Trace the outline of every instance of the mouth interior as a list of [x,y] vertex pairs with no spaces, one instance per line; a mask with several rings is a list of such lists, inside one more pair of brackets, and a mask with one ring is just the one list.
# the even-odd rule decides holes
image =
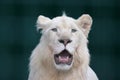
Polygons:
[[55,54],[54,57],[55,63],[59,65],[60,64],[65,64],[70,65],[71,64],[73,59],[73,55],[72,55],[66,50],[64,50],[58,54]]

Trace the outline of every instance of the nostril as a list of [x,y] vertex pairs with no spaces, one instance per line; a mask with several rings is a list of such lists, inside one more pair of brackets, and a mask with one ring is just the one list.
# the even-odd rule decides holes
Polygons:
[[73,40],[68,40],[67,43],[71,43],[72,41]]
[[64,44],[64,40],[59,40],[59,42]]
[[59,39],[59,42],[65,45],[67,45],[67,44],[72,42],[72,40],[66,39],[63,40],[62,38],[60,41]]

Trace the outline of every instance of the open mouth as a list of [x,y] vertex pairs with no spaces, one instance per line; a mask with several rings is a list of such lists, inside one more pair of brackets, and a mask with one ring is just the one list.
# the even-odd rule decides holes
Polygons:
[[68,52],[67,50],[64,50],[58,54],[55,54],[54,57],[55,62],[57,65],[61,64],[65,64],[70,65],[71,64],[73,59],[73,55]]

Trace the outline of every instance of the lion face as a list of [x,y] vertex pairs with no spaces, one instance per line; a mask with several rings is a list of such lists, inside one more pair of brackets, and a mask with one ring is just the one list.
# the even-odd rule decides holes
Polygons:
[[39,16],[37,23],[38,30],[40,28],[42,28],[43,29],[42,34],[43,32],[42,39],[43,41],[44,39],[44,43],[48,46],[49,46],[50,50],[51,50],[52,54],[49,54],[53,56],[51,57],[55,67],[57,68],[55,69],[62,70],[69,70],[73,65],[75,59],[74,58],[76,57],[74,57],[78,47],[81,45],[82,47],[82,43],[86,44],[87,40],[88,39],[86,39],[92,23],[91,18],[89,15],[85,15],[81,16],[78,20],[76,20],[72,18],[68,17],[64,15],[60,17],[58,17],[51,19],[48,18],[43,16]]

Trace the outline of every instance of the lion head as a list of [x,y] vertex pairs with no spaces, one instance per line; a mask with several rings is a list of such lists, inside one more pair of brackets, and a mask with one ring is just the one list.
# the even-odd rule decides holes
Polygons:
[[[42,35],[40,43],[42,43],[42,46],[40,47],[44,47],[41,49],[48,50],[49,48],[50,52],[48,52],[44,53],[44,51],[39,54],[47,55],[47,57],[44,57],[43,61],[47,63],[47,59],[50,65],[50,63],[58,70],[69,70],[73,67],[76,67],[77,64],[83,65],[84,64],[88,64],[89,62],[89,55],[87,47],[87,40],[88,34],[90,30],[92,23],[92,18],[87,14],[85,14],[83,15],[77,19],[74,19],[65,15],[51,19],[47,17],[40,15],[38,18],[37,23],[37,27],[38,29],[42,29]],[[45,47],[46,45],[47,47],[47,48]]]

